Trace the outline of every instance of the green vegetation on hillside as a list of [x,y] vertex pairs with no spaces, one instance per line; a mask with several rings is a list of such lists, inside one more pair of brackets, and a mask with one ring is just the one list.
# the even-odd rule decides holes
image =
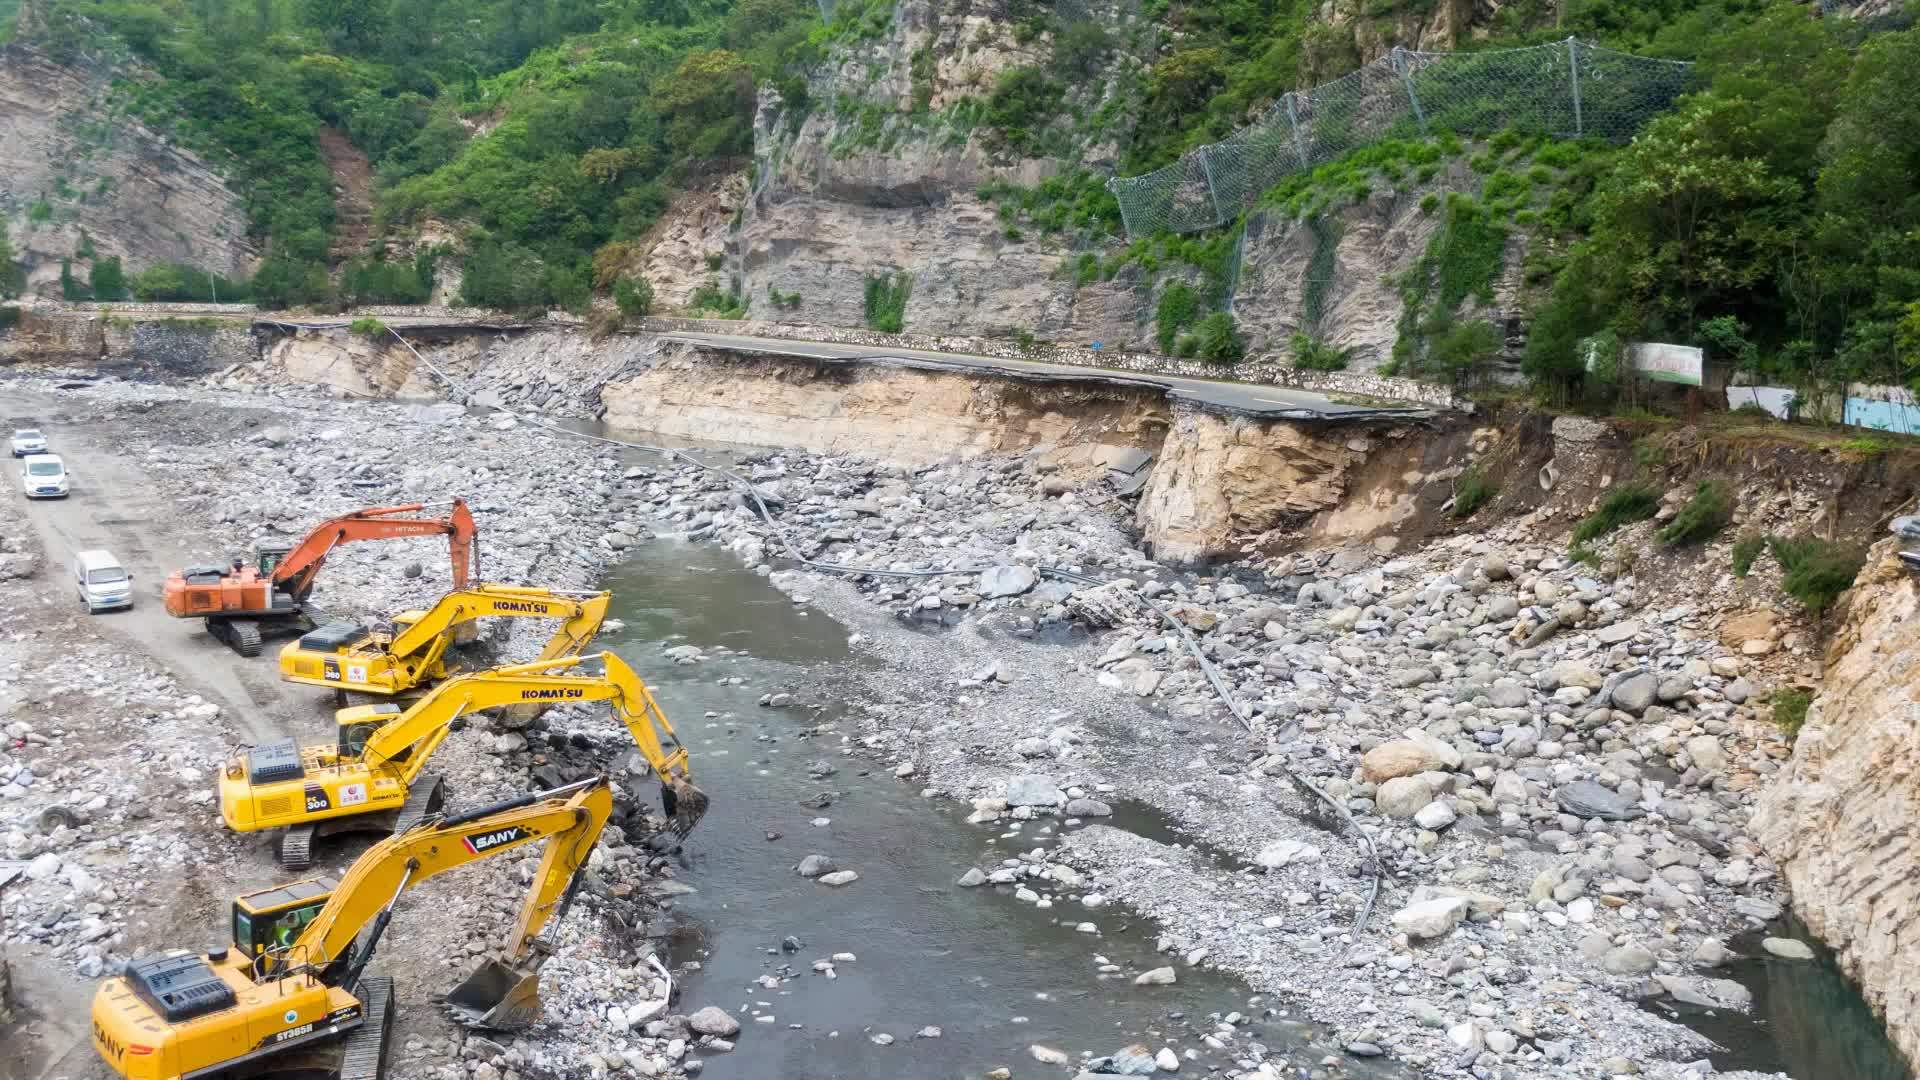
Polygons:
[[794,90],[794,75],[819,58],[826,34],[811,0],[650,0],[614,4],[577,0],[46,0],[45,48],[58,59],[123,56],[138,60],[166,77],[123,81],[121,88],[134,112],[220,162],[239,186],[267,255],[251,291],[262,304],[419,299],[431,275],[367,265],[346,274],[337,295],[327,273],[333,219],[332,180],[316,145],[322,127],[341,128],[374,162],[381,223],[401,226],[434,217],[466,228],[471,258],[462,293],[468,302],[504,307],[584,306],[592,288],[592,255],[604,243],[640,237],[666,207],[674,185],[704,170],[735,165],[750,153],[755,87],[769,81]]
[[[334,246],[333,182],[317,146],[322,129],[343,130],[375,167],[376,227],[403,237],[430,220],[458,234],[464,302],[506,308],[581,307],[619,289],[626,309],[643,310],[629,257],[681,186],[748,160],[760,92],[775,91],[787,133],[818,110],[836,119],[833,152],[882,151],[909,136],[978,144],[997,158],[1058,157],[1069,167],[1031,187],[985,183],[1005,241],[1066,247],[1062,276],[1083,287],[1121,275],[1153,298],[1161,348],[1225,361],[1246,348],[1224,305],[1247,219],[1201,234],[1117,239],[1124,228],[1104,173],[1139,174],[1230,134],[1293,92],[1339,77],[1438,19],[1427,0],[1369,0],[1334,27],[1306,0],[1142,0],[1139,19],[1105,20],[1041,0],[1005,0],[1002,22],[971,27],[959,51],[1017,58],[958,76],[943,49],[913,37],[897,52],[875,44],[900,33],[894,0],[840,0],[826,26],[813,0],[42,0],[45,48],[58,59],[132,60],[117,88],[131,111],[215,159],[243,193],[266,259],[252,282],[221,281],[191,267],[156,267],[132,276],[76,255],[66,283],[73,295],[253,299],[265,304],[415,301],[432,294],[435,252],[341,260]],[[1527,243],[1518,304],[1529,330],[1525,370],[1556,400],[1605,400],[1623,384],[1617,364],[1587,365],[1596,345],[1650,339],[1697,343],[1765,378],[1794,385],[1851,378],[1920,383],[1920,99],[1905,81],[1920,59],[1912,14],[1861,25],[1782,0],[1515,0],[1482,25],[1454,27],[1464,51],[1578,38],[1611,48],[1698,62],[1698,88],[1624,145],[1565,140],[1565,130],[1487,130],[1492,102],[1529,89],[1488,78],[1485,101],[1452,99],[1427,136],[1411,125],[1263,193],[1257,209],[1312,229],[1300,357],[1323,367],[1345,362],[1318,338],[1341,207],[1391,190],[1439,224],[1412,272],[1396,281],[1407,307],[1392,362],[1402,375],[1467,381],[1506,346],[1488,311],[1505,254]],[[869,282],[868,323],[902,323],[906,277]],[[741,282],[715,280],[696,294],[694,307],[739,318],[748,310]],[[28,192],[31,219],[53,221],[76,191]],[[897,89],[886,99],[878,68],[846,63],[855,48],[884,55]]]

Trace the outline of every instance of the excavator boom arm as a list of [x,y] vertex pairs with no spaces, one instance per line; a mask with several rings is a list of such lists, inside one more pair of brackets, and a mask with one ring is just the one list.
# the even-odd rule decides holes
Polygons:
[[559,904],[574,873],[585,863],[612,811],[612,794],[603,776],[548,792],[522,797],[462,815],[429,820],[408,831],[378,843],[351,865],[325,905],[288,949],[287,957],[335,970],[349,960],[354,939],[401,892],[439,874],[543,839],[548,842],[526,898],[508,952],[514,959],[522,959]]
[[367,509],[336,517],[316,527],[291,548],[274,571],[273,581],[297,597],[306,597],[329,553],[339,544],[358,541],[440,535],[448,535],[454,588],[464,589],[478,559],[475,545],[476,525],[463,499],[455,499],[446,518],[406,518],[397,516],[426,510],[429,504],[413,504]]
[[[404,779],[411,784],[456,718],[470,712],[514,704],[551,704],[609,699],[644,756],[662,780],[690,781],[688,758],[662,711],[634,670],[611,652],[499,667],[449,679],[367,737],[362,757],[370,766],[396,759],[412,747],[404,766]],[[593,659],[601,662],[603,674],[562,674]],[[675,745],[670,753],[662,743],[662,734]]]
[[559,618],[565,621],[538,659],[548,660],[579,651],[597,632],[604,619],[610,596],[606,591],[578,597],[545,589],[483,583],[448,593],[419,620],[395,636],[386,651],[395,658],[408,659],[429,648],[435,640],[461,624],[485,617]]

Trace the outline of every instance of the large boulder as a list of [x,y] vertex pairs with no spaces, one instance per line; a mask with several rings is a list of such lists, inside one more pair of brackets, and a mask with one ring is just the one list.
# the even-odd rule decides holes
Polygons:
[[1412,903],[1396,912],[1391,919],[1394,928],[1417,940],[1436,938],[1447,934],[1460,924],[1468,912],[1468,901],[1460,897],[1437,897]]
[[1362,758],[1362,774],[1367,781],[1378,784],[1394,779],[1442,769],[1445,765],[1436,748],[1428,742],[1402,739],[1382,743],[1367,752]]
[[1659,680],[1653,673],[1641,672],[1623,680],[1612,689],[1611,702],[1615,707],[1638,716],[1655,702],[1659,686]]
[[1042,774],[1023,774],[1009,779],[1007,783],[1006,802],[1011,807],[1026,806],[1053,807],[1061,805],[1067,801],[1065,796],[1052,777]]
[[1399,818],[1411,818],[1433,801],[1435,796],[1432,788],[1424,778],[1417,776],[1407,776],[1391,779],[1380,785],[1375,796],[1376,809],[1385,816]]
[[978,591],[983,597],[990,598],[1008,597],[1026,593],[1034,587],[1038,579],[1036,571],[1029,567],[1016,565],[999,565],[988,568],[980,574],[977,586]]
[[1589,690],[1598,690],[1604,683],[1602,675],[1590,665],[1580,661],[1564,660],[1553,664],[1545,676],[1545,689],[1549,690],[1567,687],[1577,687]]
[[715,1006],[707,1006],[691,1015],[688,1020],[688,1028],[699,1034],[725,1038],[738,1034],[741,1028],[740,1023],[725,1011]]
[[1556,803],[1567,813],[1583,818],[1598,818],[1606,820],[1629,820],[1643,816],[1645,811],[1628,798],[1593,781],[1576,781],[1560,788],[1555,794]]

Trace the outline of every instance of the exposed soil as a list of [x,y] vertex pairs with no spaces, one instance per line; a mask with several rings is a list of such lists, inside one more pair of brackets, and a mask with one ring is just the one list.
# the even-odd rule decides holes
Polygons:
[[321,156],[332,176],[336,218],[329,256],[335,266],[367,252],[371,236],[373,201],[373,172],[367,155],[353,143],[345,132],[337,128],[323,126],[316,137]]

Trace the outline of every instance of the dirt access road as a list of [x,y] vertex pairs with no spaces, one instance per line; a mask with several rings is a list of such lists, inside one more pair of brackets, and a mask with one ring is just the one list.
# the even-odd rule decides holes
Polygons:
[[[120,558],[134,577],[135,606],[130,610],[104,613],[79,621],[82,632],[100,633],[130,657],[141,657],[172,675],[179,683],[218,705],[245,742],[315,729],[329,715],[330,699],[280,683],[272,654],[244,659],[212,639],[197,623],[167,616],[159,594],[167,573],[188,561],[190,538],[179,531],[177,509],[134,460],[116,451],[113,427],[73,417],[66,401],[52,394],[12,393],[0,420],[9,428],[39,425],[72,474],[72,494],[64,500],[26,500],[12,468],[6,472],[5,514],[32,524],[47,558],[43,572],[31,583],[43,605],[79,612],[80,604],[70,568],[75,551],[104,547]],[[63,964],[47,964],[30,951],[10,957],[20,1023],[0,1044],[0,1080],[104,1079],[109,1075],[93,1054],[86,1026],[94,986]],[[215,860],[202,865],[202,877],[178,895],[157,897],[145,931],[155,945],[198,944],[209,928],[222,928],[224,897],[283,876],[266,856],[232,874]],[[220,832],[217,815],[204,823],[209,833]],[[63,618],[47,625],[75,625]]]
[[48,434],[51,449],[62,456],[71,475],[71,496],[60,500],[28,500],[10,475],[8,493],[24,505],[21,515],[33,523],[47,555],[48,571],[42,578],[53,602],[79,606],[77,591],[70,579],[74,553],[102,547],[120,558],[133,577],[135,604],[131,610],[100,614],[95,621],[135,652],[145,654],[219,705],[251,742],[295,733],[295,719],[312,720],[318,698],[310,692],[297,692],[279,680],[271,649],[258,658],[242,658],[214,640],[197,622],[169,617],[161,604],[160,590],[167,574],[190,560],[184,538],[169,529],[178,512],[135,463],[115,454],[112,428],[68,421],[57,397],[21,393],[8,403],[7,429],[36,424]]

